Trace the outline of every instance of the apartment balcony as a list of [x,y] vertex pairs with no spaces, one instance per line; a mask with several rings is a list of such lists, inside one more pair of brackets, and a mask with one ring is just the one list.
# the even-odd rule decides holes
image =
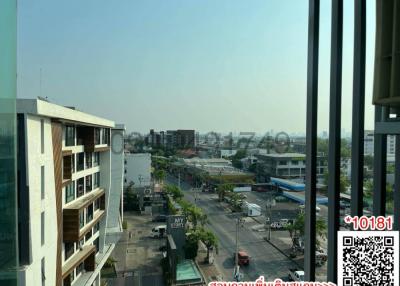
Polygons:
[[[93,191],[86,195],[81,197],[63,209],[63,240],[66,242],[75,242],[81,240],[94,226],[98,222],[102,219],[105,214],[105,190],[100,188]],[[92,214],[85,216],[91,219],[83,226],[81,225],[80,214],[82,212],[89,206],[98,199],[100,199],[99,209],[92,212]]]
[[96,248],[94,245],[86,245],[88,246],[83,246],[82,249],[75,253],[69,261],[63,265],[62,270],[62,278],[64,282],[63,286],[71,285],[72,281],[70,275],[74,270],[77,267],[83,262],[84,266],[84,270],[87,272],[92,272],[95,270],[96,266],[95,260]]
[[[101,142],[105,140],[101,140],[101,135],[100,128],[93,127],[87,126],[79,126],[81,127],[77,127],[77,145],[83,145],[84,147],[84,151],[87,152],[101,152],[110,150],[109,141],[108,143],[109,139],[105,142]],[[108,136],[107,138],[109,138],[109,131],[110,130],[106,129],[107,130],[102,132],[108,132]]]

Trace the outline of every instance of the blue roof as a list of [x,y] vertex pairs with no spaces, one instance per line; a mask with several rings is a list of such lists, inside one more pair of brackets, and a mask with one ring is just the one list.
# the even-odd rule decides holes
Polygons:
[[305,189],[305,185],[301,183],[299,183],[289,180],[277,178],[272,178],[271,176],[271,182],[275,184],[280,187],[281,187],[287,190],[296,191],[304,191]]
[[[285,191],[281,194],[284,196],[297,202],[301,204],[305,204],[305,194],[303,193],[289,192]],[[327,204],[328,202],[328,198],[323,196],[317,196],[316,201],[319,204]]]

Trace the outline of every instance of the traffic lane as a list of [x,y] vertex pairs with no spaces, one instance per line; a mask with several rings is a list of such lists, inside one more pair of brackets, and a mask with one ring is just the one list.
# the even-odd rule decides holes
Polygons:
[[[244,226],[239,228],[239,249],[247,252],[251,258],[250,265],[241,267],[241,271],[244,275],[244,279],[249,280],[256,280],[261,274],[271,279],[278,278],[286,279],[288,271],[288,269],[297,266],[269,244],[257,233],[250,229],[256,224],[244,223]],[[232,279],[234,265],[233,254],[236,248],[236,221],[238,214],[224,212],[223,207],[214,199],[210,200],[206,198],[210,195],[203,193],[200,200],[197,201],[197,205],[203,209],[208,215],[210,223],[208,227],[215,233],[219,240],[219,253],[216,257],[216,262],[222,267],[224,271],[223,275],[228,279]],[[193,200],[193,193],[185,193],[186,198]]]

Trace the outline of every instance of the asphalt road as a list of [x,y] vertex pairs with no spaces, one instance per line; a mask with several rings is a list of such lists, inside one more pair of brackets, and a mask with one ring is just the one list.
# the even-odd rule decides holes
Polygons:
[[[208,227],[215,233],[219,241],[219,253],[215,256],[215,260],[225,279],[229,280],[233,280],[233,269],[234,267],[233,254],[235,250],[236,226],[237,214],[232,213],[224,208],[226,204],[218,202],[217,195],[212,193],[206,193],[198,192],[196,196],[189,185],[184,182],[181,182],[181,188],[184,192],[185,198],[203,209],[209,219]],[[296,268],[295,264],[280,252],[267,242],[264,239],[266,232],[259,232],[252,229],[259,224],[251,218],[245,218],[245,221],[240,228],[239,235],[239,250],[245,250],[250,256],[250,265],[241,267],[241,271],[244,275],[244,280],[250,281],[257,279],[261,274],[269,280],[277,278],[286,279],[288,275],[288,268]],[[259,199],[257,194],[249,193],[248,201]],[[168,178],[169,183],[177,184],[177,179],[172,177]],[[195,195],[197,199],[195,202]]]

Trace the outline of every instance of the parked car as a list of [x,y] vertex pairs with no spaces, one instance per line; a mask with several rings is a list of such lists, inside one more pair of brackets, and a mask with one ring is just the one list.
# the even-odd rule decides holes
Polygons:
[[[240,250],[238,253],[238,263],[240,266],[249,265],[250,261],[250,258],[246,251]],[[236,259],[236,253],[233,253],[233,260],[235,263]]]
[[167,227],[166,225],[160,225],[158,226],[157,226],[152,229],[151,236],[154,238],[161,238],[165,236],[166,235],[166,231]]
[[290,281],[300,281],[298,282],[304,281],[304,271],[294,268],[290,268],[289,271],[288,277]]
[[166,222],[167,218],[167,216],[165,215],[158,215],[154,217],[153,217],[152,221],[155,222]]
[[284,224],[283,226],[281,222],[272,222],[271,224],[271,228],[277,230],[281,230],[285,228]]

